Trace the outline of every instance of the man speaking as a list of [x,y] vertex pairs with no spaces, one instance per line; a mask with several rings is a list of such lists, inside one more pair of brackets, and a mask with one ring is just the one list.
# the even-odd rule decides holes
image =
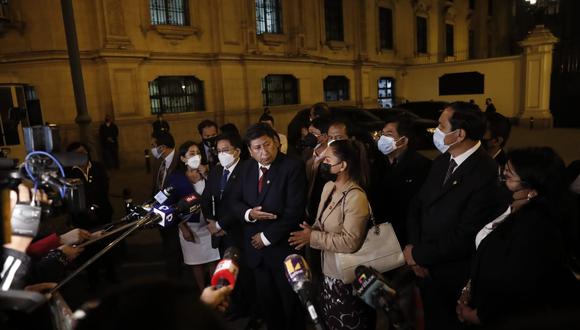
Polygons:
[[264,319],[269,329],[304,329],[304,313],[297,296],[292,290],[285,276],[283,262],[286,257],[295,252],[288,243],[289,233],[298,229],[304,218],[306,184],[304,166],[298,161],[287,157],[279,151],[279,143],[274,130],[266,124],[254,124],[248,130],[245,137],[252,158],[246,161],[240,170],[240,180],[233,204],[236,216],[244,221],[244,245],[246,262],[253,271],[256,283],[257,295]]

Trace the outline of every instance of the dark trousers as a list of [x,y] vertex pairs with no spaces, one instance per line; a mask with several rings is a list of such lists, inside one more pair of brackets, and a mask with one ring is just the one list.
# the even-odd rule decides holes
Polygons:
[[421,279],[417,282],[420,289],[424,310],[425,330],[436,330],[443,329],[447,330],[464,329],[464,325],[458,320],[455,310],[458,299],[460,295],[460,289],[461,288],[428,278],[426,279]]
[[263,262],[255,268],[253,270],[257,293],[258,302],[261,308],[262,316],[269,330],[280,330],[284,329],[293,330],[298,330],[305,329],[305,308],[302,307],[297,295],[292,289],[285,276],[283,267],[283,261],[282,260],[271,265]]
[[106,145],[102,147],[102,154],[103,162],[106,168],[109,169],[118,169],[119,167],[118,147],[116,146],[114,146]]
[[168,228],[162,227],[159,228],[160,236],[161,234],[163,253],[163,257],[165,264],[166,276],[175,279],[180,280],[182,276],[182,271],[183,257],[181,248],[179,240],[179,230],[177,226],[173,226]]

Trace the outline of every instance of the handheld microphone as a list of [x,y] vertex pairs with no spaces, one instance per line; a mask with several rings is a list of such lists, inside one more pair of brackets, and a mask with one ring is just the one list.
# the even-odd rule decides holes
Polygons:
[[168,186],[165,188],[160,190],[154,197],[154,206],[159,205],[161,205],[165,203],[173,193],[175,189],[173,186]]
[[314,323],[317,329],[322,329],[322,327],[314,306],[312,303],[310,298],[311,274],[308,264],[302,256],[295,254],[293,254],[286,257],[284,261],[285,271],[286,276],[292,288],[298,295],[302,303],[306,308],[311,319]]
[[211,285],[219,289],[220,288],[225,286],[229,286],[233,289],[234,288],[239,271],[238,262],[240,255],[240,253],[238,249],[232,246],[226,249],[224,253],[224,256],[217,266],[211,279]]
[[193,194],[186,196],[180,200],[173,206],[162,205],[154,207],[153,210],[154,213],[159,215],[160,217],[158,224],[163,227],[168,227],[174,225],[181,216],[188,215],[197,212],[200,208],[200,200],[198,194]]
[[398,305],[395,300],[397,297],[397,292],[386,283],[382,277],[381,274],[372,268],[361,265],[355,269],[355,281],[353,282],[353,286],[357,295],[370,306],[374,308],[383,310],[387,315],[391,323],[395,329],[401,328],[404,320],[403,314],[400,310]]

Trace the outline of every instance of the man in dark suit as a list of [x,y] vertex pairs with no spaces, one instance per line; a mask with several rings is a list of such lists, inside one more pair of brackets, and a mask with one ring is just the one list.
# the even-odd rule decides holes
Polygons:
[[413,147],[415,135],[413,119],[405,115],[401,115],[386,123],[383,129],[377,145],[380,152],[385,156],[386,160],[381,176],[376,178],[380,183],[382,193],[377,196],[381,199],[373,202],[380,207],[373,212],[378,221],[388,221],[392,224],[400,244],[403,248],[407,242],[407,234],[406,221],[410,203],[412,199],[418,192],[427,177],[431,164],[431,160],[416,152]]
[[198,124],[198,131],[202,139],[202,147],[203,145],[202,155],[204,162],[202,163],[206,163],[211,167],[215,166],[218,162],[216,148],[216,138],[218,134],[218,127],[216,123],[210,120],[204,120]]
[[[212,246],[215,241],[220,250],[222,257],[226,248],[234,246],[243,254],[243,223],[231,210],[231,206],[235,185],[239,184],[241,166],[240,161],[242,142],[240,136],[229,134],[224,134],[216,137],[216,148],[219,164],[212,168],[206,181],[206,186],[202,196],[202,211],[208,223],[208,229],[212,234]],[[235,288],[232,294],[231,304],[228,313],[233,317],[252,314],[252,305],[246,302],[255,299],[255,291],[251,271],[242,257],[239,261],[240,270]]]
[[[170,133],[161,131],[163,132],[152,133],[151,148],[151,155],[159,161],[154,164],[152,175],[152,197],[161,190],[167,187],[167,178],[177,166],[179,159],[175,154],[175,144],[174,139]],[[183,260],[177,226],[170,227],[159,227],[160,234],[162,239],[163,249],[163,255],[165,262],[167,276],[180,279],[181,275],[181,267]]]
[[233,207],[239,220],[244,222],[243,237],[245,260],[253,271],[255,279],[257,294],[263,317],[269,329],[304,329],[304,311],[300,305],[297,295],[293,291],[284,274],[284,258],[296,252],[288,243],[289,233],[299,228],[299,224],[304,220],[306,179],[303,164],[280,153],[275,131],[268,125],[260,123],[251,126],[248,130],[245,138],[252,158],[245,162],[240,170],[238,189]]
[[439,125],[434,134],[434,144],[443,154],[435,159],[425,183],[412,203],[408,219],[409,244],[404,249],[405,260],[419,278],[418,282],[423,300],[426,329],[457,329],[462,327],[455,314],[455,306],[460,293],[468,278],[470,258],[474,249],[474,240],[478,231],[493,218],[497,204],[495,198],[497,187],[497,165],[481,147],[480,141],[485,131],[485,123],[482,112],[474,105],[464,102],[453,102],[443,111],[439,119]]

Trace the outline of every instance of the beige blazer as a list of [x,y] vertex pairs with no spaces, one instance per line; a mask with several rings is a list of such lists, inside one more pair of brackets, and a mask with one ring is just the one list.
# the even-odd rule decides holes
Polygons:
[[[340,191],[335,191],[335,182],[328,182],[324,187],[319,205],[317,219],[313,226],[313,230],[311,234],[310,243],[311,247],[322,251],[322,266],[323,273],[327,276],[335,278],[341,278],[340,273],[336,264],[334,254],[337,253],[353,253],[359,250],[363,243],[367,232],[367,223],[369,219],[369,206],[367,197],[364,191],[356,183],[352,182],[347,183]],[[331,200],[325,209],[325,203],[330,196]],[[344,211],[343,208],[343,198],[344,200]]]

